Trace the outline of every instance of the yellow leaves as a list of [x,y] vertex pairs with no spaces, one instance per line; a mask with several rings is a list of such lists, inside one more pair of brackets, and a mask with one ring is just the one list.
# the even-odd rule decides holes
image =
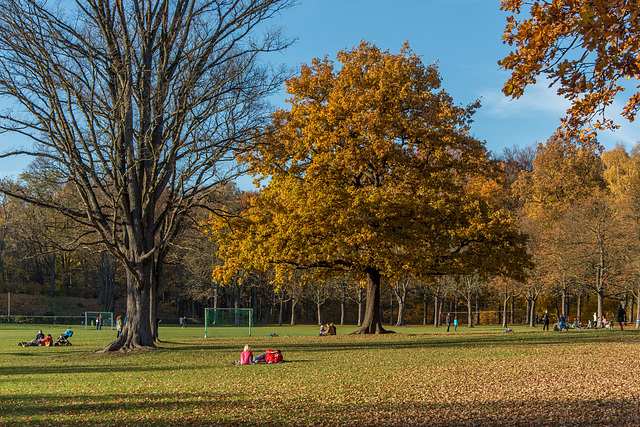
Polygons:
[[[469,121],[477,106],[457,107],[448,93],[439,89],[440,81],[436,66],[425,66],[405,43],[401,54],[391,54],[364,42],[356,49],[337,54],[342,66],[335,68],[328,59],[315,60],[287,85],[291,110],[274,113],[271,125],[255,149],[239,157],[257,173],[269,175],[270,181],[246,206],[240,217],[211,224],[219,237],[220,253],[227,263],[213,272],[216,278],[227,280],[236,277],[230,271],[273,268],[276,280],[282,282],[293,267],[354,269],[354,273],[373,266],[389,277],[412,269],[423,272],[437,257],[446,257],[463,240],[477,240],[478,235],[505,237],[513,232],[513,222],[493,213],[498,207],[499,188],[483,144],[467,135]],[[465,264],[460,256],[451,265]]]

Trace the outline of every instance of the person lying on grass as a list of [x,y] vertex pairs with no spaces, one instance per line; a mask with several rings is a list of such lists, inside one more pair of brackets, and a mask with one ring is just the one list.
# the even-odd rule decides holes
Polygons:
[[40,342],[45,339],[45,335],[43,334],[42,330],[39,330],[39,331],[35,338],[30,342],[24,342],[22,341],[18,344],[24,347],[32,346],[45,345]]
[[234,365],[261,364],[266,363],[278,363],[283,361],[283,357],[280,350],[271,350],[267,349],[266,352],[254,357],[249,345],[245,345],[244,350],[241,354],[241,359],[237,360],[232,363]]
[[271,350],[267,349],[266,352],[256,356],[253,360],[254,363],[279,363],[283,361],[283,357],[280,350]]

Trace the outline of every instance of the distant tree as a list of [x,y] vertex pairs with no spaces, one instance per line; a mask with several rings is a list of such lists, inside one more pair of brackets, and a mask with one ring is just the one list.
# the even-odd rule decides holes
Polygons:
[[392,288],[392,292],[398,304],[398,313],[395,326],[405,326],[405,315],[407,303],[407,299],[413,291],[417,289],[421,284],[418,280],[411,276],[406,275],[395,282]]
[[261,53],[281,50],[289,44],[279,31],[265,28],[265,21],[292,4],[291,0],[230,1],[216,0],[133,1],[77,0],[73,9],[64,9],[74,2],[48,3],[35,0],[3,0],[0,4],[0,95],[10,100],[12,108],[0,112],[0,130],[26,135],[34,141],[34,147],[6,152],[2,157],[23,154],[50,159],[62,181],[74,186],[83,208],[79,210],[2,186],[0,191],[33,203],[56,210],[94,230],[94,245],[104,245],[123,266],[127,274],[127,321],[121,336],[103,350],[155,348],[158,285],[166,258],[187,214],[233,175],[233,154],[262,127],[266,106],[263,98],[281,85],[283,74],[261,61]]
[[270,177],[269,182],[238,217],[216,223],[214,227],[220,232],[220,255],[227,263],[216,271],[219,277],[228,277],[239,268],[250,265],[255,269],[275,268],[277,280],[284,280],[296,269],[317,277],[349,274],[357,280],[366,280],[367,295],[364,321],[357,333],[384,333],[379,314],[381,277],[394,281],[406,275],[420,277],[426,275],[461,274],[477,270],[520,277],[526,264],[525,237],[516,230],[514,218],[498,207],[499,167],[489,160],[484,144],[468,135],[469,120],[477,105],[458,107],[444,90],[440,90],[440,79],[434,65],[425,66],[406,44],[400,54],[391,54],[363,41],[358,48],[338,53],[339,68],[327,59],[313,61],[311,66],[303,65],[301,74],[287,82],[291,111],[276,111],[269,130],[256,146],[241,158],[258,177]]
[[602,174],[603,169],[600,153],[601,147],[596,143],[584,144],[575,139],[556,137],[552,137],[544,144],[538,144],[532,170],[528,172],[522,172],[514,186],[515,192],[523,201],[524,214],[533,218],[548,226],[555,221],[559,221],[565,211],[575,202],[587,198],[605,186]]
[[611,195],[602,196],[595,193],[594,197],[585,200],[581,203],[576,203],[572,210],[567,213],[568,232],[565,238],[569,247],[576,251],[582,260],[593,273],[592,287],[595,292],[598,304],[597,313],[601,321],[604,312],[604,297],[615,294],[619,288],[615,285],[618,281],[616,276],[621,269],[622,256],[624,244],[624,235],[629,232],[622,225],[622,206],[613,202]]
[[469,328],[473,328],[472,302],[472,298],[475,294],[475,291],[479,288],[480,284],[480,277],[476,274],[472,274],[468,275],[462,276],[457,279],[457,290],[458,294],[465,300],[467,308],[467,325]]
[[[503,39],[505,43],[516,48],[498,63],[505,69],[512,72],[503,90],[506,95],[517,98],[522,95],[527,85],[536,83],[538,77],[542,75],[558,86],[558,93],[570,100],[572,104],[563,123],[564,130],[579,130],[597,115],[594,127],[598,129],[616,127],[614,121],[605,117],[605,109],[612,104],[617,94],[625,89],[625,81],[637,82],[640,72],[640,46],[637,41],[640,33],[637,23],[640,12],[640,5],[637,1],[623,0],[565,0],[543,1],[502,0],[502,9],[512,13],[508,18]],[[627,120],[633,121],[640,105],[640,92],[632,91],[622,113]]]
[[536,146],[528,146],[521,148],[515,145],[511,147],[505,147],[502,152],[497,156],[497,160],[500,162],[505,173],[504,183],[508,186],[517,181],[518,177],[521,172],[531,172],[533,169],[533,162],[536,156]]

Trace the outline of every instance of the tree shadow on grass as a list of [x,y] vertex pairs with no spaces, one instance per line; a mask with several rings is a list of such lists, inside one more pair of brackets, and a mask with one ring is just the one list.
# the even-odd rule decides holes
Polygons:
[[[334,337],[324,337],[310,342],[310,340],[289,342],[285,339],[274,341],[263,340],[261,344],[273,348],[293,350],[299,350],[307,352],[336,351],[352,351],[366,349],[406,349],[432,347],[430,348],[460,348],[469,349],[484,348],[488,346],[497,347],[530,346],[579,345],[616,342],[640,342],[640,334],[625,334],[603,333],[585,334],[549,333],[549,335],[539,334],[518,334],[490,333],[484,334],[478,333],[452,336],[427,334],[370,336],[353,336],[345,335]],[[201,348],[212,350],[216,348],[215,346],[207,346]],[[227,345],[224,349],[230,349]],[[201,347],[193,346],[197,349]]]
[[322,425],[380,425],[384,426],[411,425],[446,426],[457,425],[638,425],[640,421],[640,403],[634,399],[585,400],[577,399],[539,399],[521,400],[489,397],[481,401],[450,400],[446,402],[430,400],[426,397],[421,401],[378,401],[374,398],[369,402],[328,399],[317,400],[299,394],[267,395],[248,392],[157,393],[108,395],[71,395],[61,399],[54,399],[46,394],[0,396],[0,414],[4,414],[7,424],[40,425],[47,419],[58,425],[80,423],[114,425]]
[[[289,351],[319,352],[324,351],[351,351],[371,349],[389,349],[436,348],[449,348],[480,349],[489,346],[501,348],[524,346],[584,345],[598,343],[640,341],[640,334],[633,332],[624,333],[595,331],[576,332],[525,333],[508,333],[438,334],[409,334],[373,335],[341,335],[330,337],[251,337],[246,340],[254,348],[279,349],[284,352]],[[166,350],[171,352],[210,351],[220,351],[241,352],[242,348],[235,337],[233,342],[224,339],[206,344],[171,342],[177,346]]]

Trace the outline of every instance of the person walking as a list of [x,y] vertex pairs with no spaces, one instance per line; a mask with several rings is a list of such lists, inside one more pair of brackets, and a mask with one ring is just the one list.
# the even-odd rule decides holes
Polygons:
[[454,322],[454,332],[457,332],[458,323],[458,319],[459,318],[455,317]]
[[626,311],[623,306],[622,301],[619,305],[616,320],[619,324],[621,332],[623,329],[623,324],[626,320]]
[[549,331],[550,316],[547,309],[545,312],[542,317],[543,328],[543,332],[544,331],[546,327],[546,331]]
[[447,332],[449,332],[451,323],[451,316],[449,312],[446,317],[445,321],[447,328]]
[[124,323],[123,320],[122,316],[119,315],[116,319],[116,325],[117,335],[117,339],[121,335]]

